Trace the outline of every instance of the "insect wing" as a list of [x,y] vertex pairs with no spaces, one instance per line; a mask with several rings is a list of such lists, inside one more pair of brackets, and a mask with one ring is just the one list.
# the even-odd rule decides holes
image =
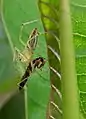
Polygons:
[[21,90],[25,85],[28,79],[28,78],[32,72],[32,63],[30,61],[29,65],[28,65],[26,70],[24,74],[21,79],[21,82],[19,84],[19,90]]
[[19,90],[23,89],[23,88],[25,85],[28,79],[27,77],[26,79],[22,80],[19,84]]

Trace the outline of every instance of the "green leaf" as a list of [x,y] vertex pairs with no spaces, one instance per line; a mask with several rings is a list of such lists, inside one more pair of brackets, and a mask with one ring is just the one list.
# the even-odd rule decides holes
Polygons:
[[76,65],[77,77],[79,90],[80,98],[80,110],[83,116],[83,118],[86,118],[86,106],[85,104],[86,100],[85,96],[86,98],[86,87],[85,89],[86,85],[85,82],[86,74],[85,76],[86,72],[85,70],[86,58],[86,51],[85,53],[86,49],[86,35],[85,31],[86,33],[85,27],[86,23],[85,21],[86,17],[85,12],[85,8],[84,6],[85,2],[83,1],[81,2],[80,0],[76,2],[75,1],[71,3],[71,7],[73,19],[72,22],[73,20],[73,24],[74,28],[73,26],[74,41],[75,46],[76,60]]
[[[64,38],[63,36],[64,41],[61,41],[61,52],[62,57],[61,58],[62,62],[64,62],[65,67],[62,66],[61,68],[64,73],[66,69],[67,72],[66,73],[70,78],[67,78],[64,80],[68,79],[65,85],[65,88],[63,91],[63,93],[66,88],[68,90],[65,90],[70,92],[68,93],[71,95],[66,94],[64,94],[69,96],[66,98],[66,102],[64,108],[66,112],[66,110],[67,105],[70,105],[71,105],[71,109],[70,107],[68,110],[72,109],[72,101],[71,101],[67,101],[68,98],[69,100],[70,96],[73,101],[75,97],[79,102],[80,101],[80,111],[82,116],[79,118],[83,118],[86,117],[85,114],[86,110],[85,101],[86,103],[85,96],[85,61],[86,63],[85,57],[86,53],[85,52],[85,42],[86,36],[85,31],[85,21],[86,17],[85,12],[85,1],[75,0],[71,0],[70,4],[71,12],[72,25],[73,29],[74,41],[76,56],[76,65],[77,77],[77,81],[75,79],[75,82],[77,82],[78,81],[79,92],[80,96],[80,100],[79,100],[78,96],[74,96],[74,97],[73,99],[72,92],[74,94],[77,90],[77,88],[76,83],[70,83],[74,80],[70,76],[71,72],[71,66],[70,68],[68,62],[71,63],[72,59],[71,55],[73,54],[73,49],[71,53],[71,47],[69,44],[70,40],[69,39],[67,43],[66,40],[67,38],[71,33],[70,32],[71,29],[68,24],[69,21],[66,20],[68,20],[67,16],[71,15],[70,14],[68,10],[66,15],[65,10],[67,10],[67,5],[65,9],[64,6],[66,5],[66,1],[67,0],[63,1],[60,0],[61,5],[60,3],[59,5],[59,0],[57,1],[51,0],[52,1],[46,0],[39,0],[39,6],[41,14],[41,16],[45,30],[46,31],[50,31],[53,33],[54,31],[54,36],[57,36],[58,40],[58,44],[56,45],[55,46],[56,42],[54,39],[55,38],[51,38],[51,34],[46,35],[47,39],[47,44],[48,44],[54,49],[58,52],[56,53],[59,54],[59,36],[61,39],[63,33]],[[58,90],[60,86],[61,88],[61,84],[57,81],[54,79],[58,79],[58,77],[55,78],[53,73],[51,76],[54,80],[52,82],[52,85],[53,83]],[[60,73],[59,62],[57,64],[54,62],[53,62],[55,58],[54,57],[53,61],[50,61],[50,65],[57,69],[57,72]],[[51,114],[56,118],[61,118],[57,115],[59,111],[54,113],[53,108],[51,108],[52,112]],[[56,103],[55,101],[58,100],[58,96],[55,98],[52,93],[51,97],[53,97],[55,104],[57,104],[60,109],[60,102]],[[71,110],[70,113],[67,110],[67,116],[69,114],[73,115],[73,113]],[[64,11],[63,13],[64,17],[60,18],[61,16],[61,12]],[[49,50],[48,55],[49,53],[49,57],[53,57]],[[61,29],[61,34],[58,33],[59,29]],[[79,111],[75,108],[79,107],[74,105],[75,110]],[[59,7],[63,9],[62,11],[59,11]],[[67,54],[69,50],[69,56],[67,56],[67,57],[64,55],[68,55]],[[70,87],[73,92],[69,91],[69,90]],[[57,82],[60,85],[58,86],[57,87]],[[59,24],[59,21],[61,21],[61,24]],[[72,87],[75,85],[76,88]],[[65,23],[66,21],[66,27],[65,25],[64,21]],[[67,58],[65,60],[65,56]],[[62,73],[63,79],[64,77]],[[68,102],[69,102],[71,104],[68,104]],[[72,37],[68,38],[71,39],[71,38]],[[64,46],[65,43],[65,48]],[[58,62],[58,57],[57,60]],[[75,90],[74,92],[73,89]],[[64,5],[62,4],[64,3]],[[64,14],[65,12],[65,16]],[[67,37],[65,37],[66,35]],[[74,58],[74,55],[73,56]],[[64,71],[63,70],[64,68]],[[60,90],[61,92],[61,89]],[[82,117],[83,116],[85,117]]]
[[[28,25],[26,26],[25,27],[23,30],[22,38],[25,43],[27,42],[28,36],[33,29],[33,28],[37,27],[39,31],[43,33],[44,32],[43,29],[41,22],[41,21],[39,18],[39,13],[37,7],[37,2],[25,0],[25,1],[18,0],[14,1],[6,0],[7,1],[2,0],[1,3],[1,9],[2,19],[4,26],[9,42],[13,54],[13,56],[15,51],[14,47],[16,47],[20,49],[20,51],[22,51],[24,47],[22,45],[19,41],[19,35],[22,23],[26,22],[27,21],[32,21],[36,19],[39,19],[39,21]],[[39,118],[44,119],[46,116],[46,110],[49,97],[50,88],[49,73],[48,68],[48,64],[47,62],[41,72],[38,70],[31,75],[31,77],[29,77],[28,83],[27,90],[25,90],[25,118],[27,118],[27,112],[28,114],[28,118],[35,119],[33,118],[37,119]],[[45,40],[44,35],[40,35],[39,37],[38,44],[36,51],[35,50],[33,58],[35,58],[41,56],[47,59],[46,47],[46,43]],[[15,70],[16,70],[18,74],[18,78],[14,79],[13,83],[11,87],[13,90],[12,86],[15,84],[17,87],[17,82],[22,79],[21,78],[23,74],[26,69],[26,67],[24,68],[22,64],[17,63],[18,65],[15,64],[15,62],[12,64],[14,64]],[[21,70],[19,69],[20,67],[21,69]],[[19,78],[20,76],[20,80]],[[27,103],[27,107],[26,105]],[[33,7],[30,7],[31,6]],[[20,112],[19,113],[20,115]]]
[[7,89],[10,90],[10,88],[14,87],[14,85],[11,87],[12,82],[13,84],[12,79],[14,79],[16,77],[16,73],[13,66],[12,59],[12,54],[11,49],[9,45],[9,43],[4,30],[3,27],[1,19],[0,20],[0,93],[5,92],[3,91],[7,92]]
[[58,0],[57,2],[53,1],[43,0],[39,0],[39,7],[41,14],[41,16],[43,23],[45,31],[49,33],[46,34],[46,40],[48,47],[48,53],[50,69],[51,69],[50,76],[52,91],[51,89],[50,101],[50,105],[48,107],[48,111],[51,110],[51,114],[49,111],[47,114],[47,118],[58,118],[60,119],[62,116],[61,105],[62,107],[61,102],[62,104],[61,95],[61,78],[60,61],[60,46],[59,41],[60,43],[59,32],[59,13],[58,9],[59,5]]

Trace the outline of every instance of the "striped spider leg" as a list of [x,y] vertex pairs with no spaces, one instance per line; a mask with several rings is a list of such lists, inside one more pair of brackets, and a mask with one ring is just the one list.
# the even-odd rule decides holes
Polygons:
[[28,79],[28,77],[32,74],[30,73],[34,73],[33,72],[37,67],[39,69],[43,67],[46,61],[43,57],[39,57],[35,59],[30,62],[29,63],[24,74],[21,79],[21,82],[17,85],[19,85],[19,90],[23,89],[23,88],[25,85]]
[[34,28],[31,33],[30,36],[29,35],[26,45],[22,40],[22,32],[25,25],[35,22],[39,21],[38,20],[34,20],[34,21],[23,23],[21,27],[19,36],[19,40],[21,43],[21,45],[22,43],[24,47],[25,47],[23,51],[21,53],[20,50],[16,47],[15,46],[16,54],[14,54],[18,56],[17,57],[16,59],[14,55],[14,60],[17,59],[21,61],[22,62],[24,62],[28,64],[29,61],[30,63],[32,55],[34,50],[35,50],[37,44],[38,38],[39,33],[37,28]]

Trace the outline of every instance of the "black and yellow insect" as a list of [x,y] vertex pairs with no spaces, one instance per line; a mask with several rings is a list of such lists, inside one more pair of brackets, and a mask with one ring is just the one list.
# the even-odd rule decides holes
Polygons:
[[41,69],[44,65],[46,61],[43,57],[39,57],[35,59],[28,63],[30,64],[28,65],[24,74],[21,79],[21,82],[19,84],[19,90],[21,90],[25,85],[28,79],[28,77],[32,74],[30,73],[34,73],[33,72],[36,68]]

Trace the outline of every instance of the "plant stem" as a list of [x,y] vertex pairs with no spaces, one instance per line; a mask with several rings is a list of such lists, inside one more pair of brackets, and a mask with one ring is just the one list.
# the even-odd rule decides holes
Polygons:
[[63,103],[63,119],[79,119],[79,100],[78,89],[76,73],[75,68],[75,60],[74,51],[73,40],[72,31],[71,20],[68,0],[60,0],[60,40],[61,56],[61,64],[62,80],[62,87]]

